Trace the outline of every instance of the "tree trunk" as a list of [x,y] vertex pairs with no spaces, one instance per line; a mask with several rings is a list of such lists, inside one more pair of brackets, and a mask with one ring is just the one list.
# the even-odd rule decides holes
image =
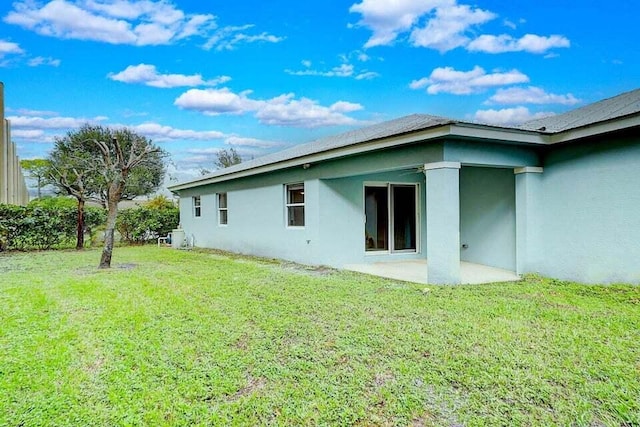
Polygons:
[[100,269],[109,268],[111,267],[111,261],[114,243],[114,234],[117,216],[118,206],[123,187],[122,185],[112,184],[109,190],[108,201],[107,200],[108,213],[105,234],[104,246],[99,266]]
[[82,250],[84,247],[84,211],[85,201],[82,199],[78,199],[77,214],[77,237],[76,250]]

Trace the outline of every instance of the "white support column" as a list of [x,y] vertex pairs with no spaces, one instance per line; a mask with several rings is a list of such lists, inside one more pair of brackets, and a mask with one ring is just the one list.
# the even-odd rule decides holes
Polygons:
[[438,162],[424,165],[426,179],[426,227],[427,249],[427,279],[429,283],[440,284],[460,284],[460,218],[459,179],[460,162]]
[[8,150],[7,173],[8,178],[7,189],[7,204],[15,204],[15,145],[9,138],[7,141]]
[[0,122],[0,203],[5,204],[8,202],[8,147],[5,130],[6,130],[6,122],[3,118]]
[[8,203],[8,152],[8,139],[7,135],[8,123],[5,119],[4,100],[4,84],[0,81],[0,203]]
[[539,234],[539,230],[537,226],[537,222],[541,213],[536,211],[536,196],[542,179],[543,167],[524,167],[514,169],[516,193],[516,274],[521,274],[535,272],[535,267],[540,248],[536,239]]

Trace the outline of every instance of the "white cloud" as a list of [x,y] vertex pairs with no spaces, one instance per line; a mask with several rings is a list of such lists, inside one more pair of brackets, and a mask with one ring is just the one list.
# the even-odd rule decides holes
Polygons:
[[330,106],[330,110],[337,112],[345,113],[362,110],[363,108],[362,104],[348,102],[344,101],[338,101]]
[[[178,129],[168,126],[155,123],[149,122],[138,125],[129,126],[125,126],[135,131],[135,132],[157,141],[186,140],[192,140],[207,141],[225,138],[225,133],[217,131],[201,131]],[[119,126],[126,127],[121,125]]]
[[576,98],[571,94],[562,95],[545,92],[542,88],[531,86],[526,88],[518,87],[514,87],[503,89],[498,89],[496,93],[487,101],[488,103],[503,104],[550,104],[573,105],[580,103],[582,101]]
[[23,49],[16,43],[3,40],[0,40],[0,58],[8,54],[19,54],[24,53]]
[[106,3],[90,0],[79,1],[63,0],[52,0],[43,5],[30,0],[21,0],[13,3],[13,10],[5,16],[4,21],[35,32],[41,35],[65,39],[74,39],[98,41],[114,44],[145,45],[155,45],[170,44],[180,39],[194,35],[206,36],[215,25],[214,15],[187,15],[169,2],[163,0],[159,1],[145,0],[140,1],[128,0],[117,0]]
[[356,72],[355,68],[352,64],[344,63],[339,66],[334,67],[328,71],[322,71],[311,69],[311,61],[303,61],[303,63],[307,68],[303,70],[294,71],[289,69],[285,69],[285,73],[298,76],[310,76],[333,77],[352,77],[357,80],[372,79],[378,77],[378,73],[366,70]]
[[29,130],[23,129],[14,129],[11,133],[12,138],[23,140],[35,141],[46,142],[52,142],[52,137],[46,135],[45,132],[46,131],[33,129]]
[[24,108],[18,109],[13,110],[15,109],[8,108],[7,111],[12,112],[14,112],[20,115],[27,116],[57,116],[58,114],[57,112],[51,111],[40,110],[22,109]]
[[487,74],[485,70],[479,66],[475,66],[471,71],[458,71],[450,67],[440,67],[433,70],[431,76],[412,81],[408,87],[415,90],[426,88],[428,94],[449,93],[459,95],[471,94],[481,92],[491,87],[521,83],[525,83],[529,81],[529,77],[515,69],[505,72],[495,72]]
[[[20,139],[41,140],[53,141],[53,136],[48,132],[55,131],[76,129],[87,123],[98,123],[104,121],[107,117],[83,118],[61,117],[45,118],[39,117],[11,116],[7,118],[11,121],[12,129],[12,136]],[[109,124],[110,127],[119,128],[125,127],[154,140],[162,142],[178,140],[207,141],[228,139],[230,136],[216,130],[202,131],[176,128],[151,122],[135,125]]]
[[376,46],[392,44],[400,34],[409,30],[415,25],[422,16],[434,10],[435,8],[452,4],[454,0],[426,0],[422,1],[408,0],[397,0],[392,2],[385,0],[364,0],[360,3],[354,4],[350,7],[349,11],[353,13],[359,13],[361,16],[358,26],[366,27],[372,30],[373,34],[363,47],[368,48]]
[[255,27],[251,24],[239,26],[228,26],[217,30],[213,36],[211,36],[203,46],[204,50],[209,50],[215,47],[215,49],[219,51],[226,50],[234,50],[238,45],[242,44],[259,42],[268,43],[278,43],[284,41],[285,38],[273,35],[266,32],[255,35],[246,34],[245,31]]
[[477,9],[472,9],[470,6],[464,5],[458,6],[441,7],[436,9],[435,17],[429,20],[427,24],[424,28],[417,28],[412,31],[410,38],[414,46],[431,48],[441,52],[445,52],[468,44],[470,39],[464,34],[468,29],[475,25],[479,25],[494,19],[496,15],[488,11]]
[[37,67],[43,65],[51,66],[53,67],[57,67],[61,64],[61,60],[52,58],[53,57],[45,57],[39,56],[37,57],[32,58],[28,61],[28,65],[32,67]]
[[370,71],[365,71],[355,76],[356,81],[357,80],[370,80],[379,77],[380,75],[379,73]]
[[[350,6],[350,12],[360,14],[361,18],[355,26],[369,28],[373,33],[363,47],[367,48],[392,44],[400,37],[408,33],[408,40],[413,46],[435,49],[442,53],[462,46],[471,51],[480,51],[490,53],[521,51],[532,53],[543,53],[553,48],[570,47],[569,39],[559,35],[543,36],[527,34],[518,40],[509,35],[483,35],[472,41],[472,29],[497,18],[495,13],[465,4],[458,4],[458,0],[424,0],[420,1],[410,0],[363,0]],[[502,23],[512,29],[516,29],[516,24],[506,19]]]
[[515,23],[508,19],[504,19],[503,21],[503,25],[512,29],[513,30],[514,30],[518,27],[517,26]]
[[174,105],[184,109],[200,111],[208,115],[214,115],[226,113],[235,114],[242,114],[248,112],[257,110],[262,101],[251,100],[248,96],[252,91],[247,91],[237,94],[226,88],[218,89],[191,89],[181,95],[174,101]]
[[497,110],[494,109],[482,110],[477,111],[474,116],[475,120],[484,123],[499,125],[511,125],[523,123],[530,120],[546,117],[553,115],[555,113],[549,112],[543,112],[531,113],[528,108],[521,106],[517,107]]
[[213,86],[230,81],[232,79],[227,76],[221,76],[211,80],[204,80],[200,74],[189,75],[179,74],[160,74],[154,65],[142,64],[137,65],[130,65],[124,70],[118,73],[109,73],[108,77],[113,80],[128,83],[142,84],[153,87],[162,88],[169,88],[189,86]]
[[363,107],[359,104],[350,103],[339,101],[328,107],[320,106],[318,102],[307,98],[295,99],[293,94],[286,94],[269,100],[263,103],[255,114],[261,123],[272,125],[311,128],[340,125],[354,125],[359,122],[343,113],[362,109]]
[[7,117],[11,124],[11,136],[17,140],[44,143],[49,143],[53,142],[55,136],[60,136],[67,131],[78,128],[87,123],[98,124],[108,119],[102,115],[91,118],[60,117],[54,112],[23,109],[16,110],[20,115]]
[[89,9],[111,17],[132,20],[137,19],[143,15],[154,12],[158,9],[163,8],[162,12],[167,13],[176,19],[181,19],[181,12],[174,9],[169,5],[165,3],[156,3],[148,1],[139,1],[135,2],[124,0],[116,0],[106,4],[92,0],[85,1],[85,6]]
[[570,42],[566,37],[558,35],[552,35],[548,37],[531,34],[527,34],[520,38],[516,39],[509,35],[504,34],[499,36],[491,35],[482,35],[469,43],[467,49],[471,51],[478,51],[488,53],[498,53],[522,51],[537,54],[541,54],[553,48],[566,48],[570,47]]
[[78,128],[87,122],[92,123],[100,122],[106,120],[107,118],[103,116],[99,116],[92,118],[55,117],[38,117],[22,115],[23,116],[10,116],[6,118],[11,122],[12,129],[73,129]]
[[364,108],[359,104],[343,101],[339,101],[328,107],[320,105],[317,101],[306,98],[295,99],[294,94],[285,94],[266,100],[258,100],[250,98],[251,91],[236,93],[227,88],[219,89],[191,89],[181,95],[175,100],[174,104],[183,109],[199,111],[207,115],[253,113],[263,124],[311,128],[325,126],[358,124],[357,120],[344,114]]
[[[335,77],[351,77],[354,73],[354,66],[350,64],[341,64],[340,66],[336,66],[329,71],[320,71],[316,70],[308,69],[297,71],[286,69],[285,71],[287,74],[301,76],[312,76]],[[312,66],[310,63],[308,67]]]
[[309,68],[312,66],[312,62],[309,60],[302,60],[301,63],[304,67]]

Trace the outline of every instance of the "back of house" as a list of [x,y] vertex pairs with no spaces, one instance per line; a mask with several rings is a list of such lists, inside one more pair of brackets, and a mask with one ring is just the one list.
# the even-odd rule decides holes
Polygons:
[[197,246],[341,268],[352,265],[368,265],[384,262],[413,261],[426,263],[424,282],[435,283],[461,283],[461,266],[469,263],[522,274],[530,273],[585,282],[640,282],[640,177],[640,90],[635,90],[559,115],[540,119],[514,127],[501,127],[417,114],[322,139],[236,165],[169,188],[180,196],[181,224]]

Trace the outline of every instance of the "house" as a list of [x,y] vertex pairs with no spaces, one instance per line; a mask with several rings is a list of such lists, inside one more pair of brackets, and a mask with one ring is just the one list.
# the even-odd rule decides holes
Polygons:
[[428,283],[461,283],[461,261],[519,273],[536,273],[556,278],[598,283],[640,282],[640,88],[563,114],[532,121],[516,127],[501,127],[417,114],[322,139],[253,160],[169,188],[180,196],[181,224],[197,246],[285,259],[307,264],[335,266],[370,265],[384,261],[425,261]]

